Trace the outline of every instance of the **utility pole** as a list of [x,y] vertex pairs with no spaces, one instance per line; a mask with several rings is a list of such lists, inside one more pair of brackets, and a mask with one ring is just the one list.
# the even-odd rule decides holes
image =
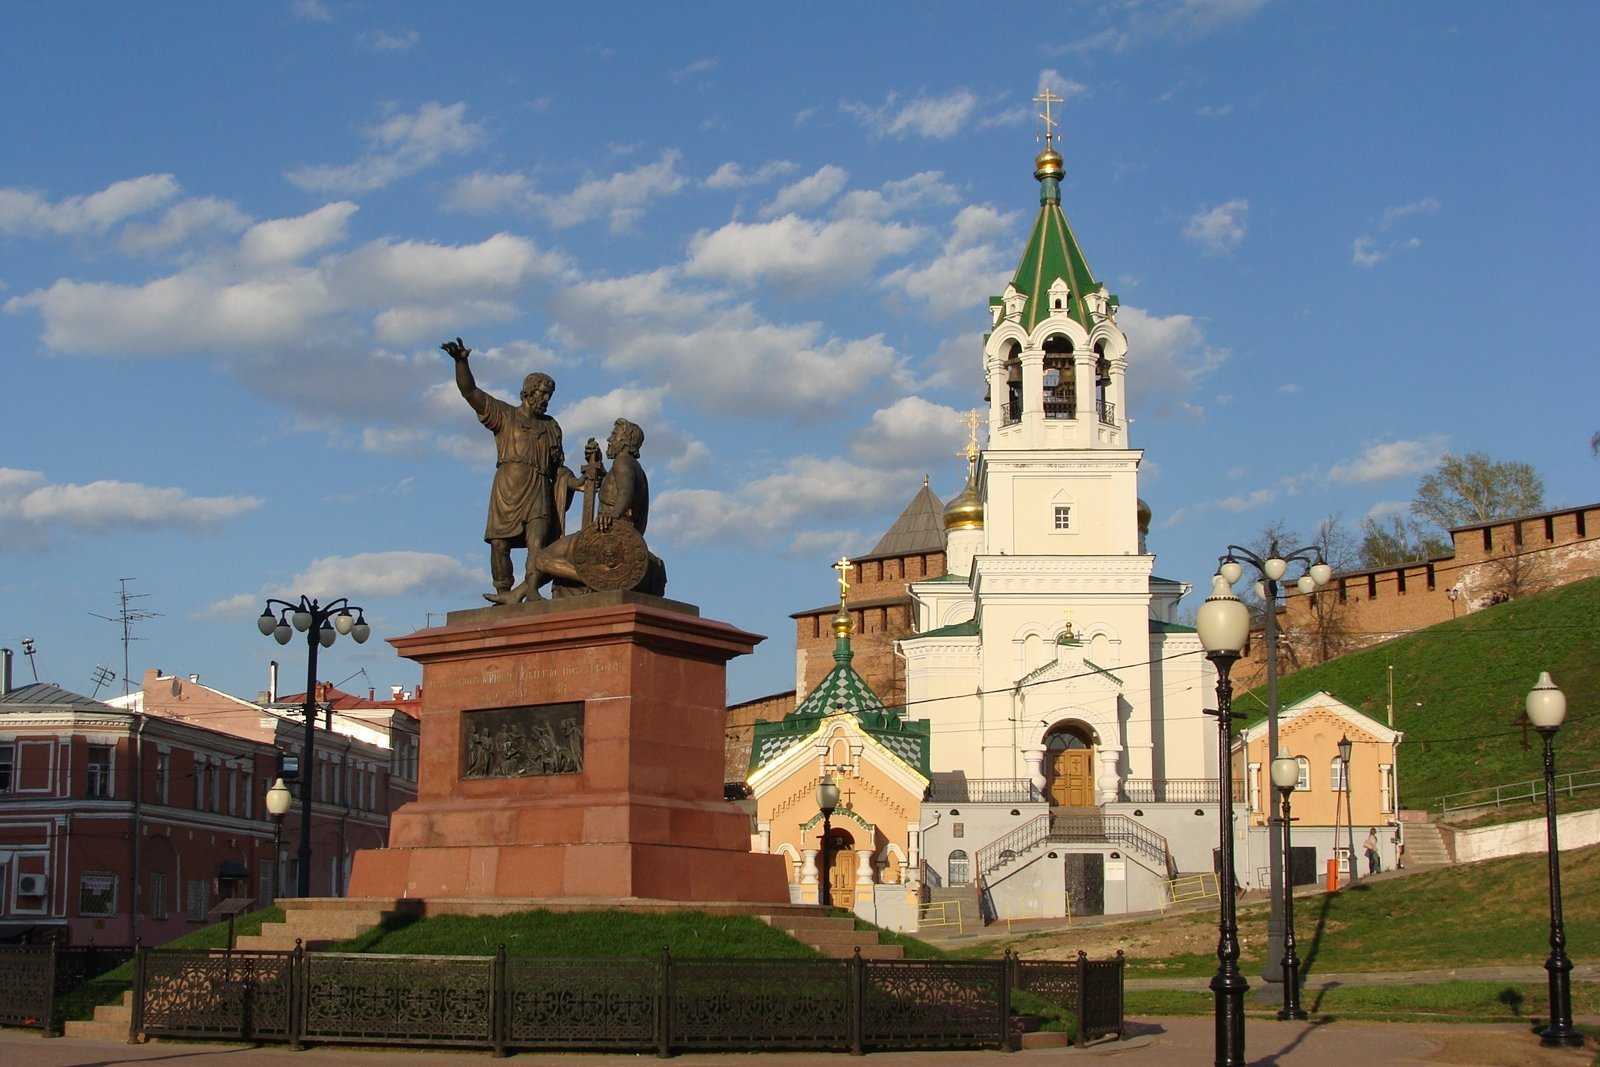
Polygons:
[[1387,684],[1388,690],[1387,713],[1387,724],[1392,730],[1394,726],[1393,665],[1391,664],[1387,666]]

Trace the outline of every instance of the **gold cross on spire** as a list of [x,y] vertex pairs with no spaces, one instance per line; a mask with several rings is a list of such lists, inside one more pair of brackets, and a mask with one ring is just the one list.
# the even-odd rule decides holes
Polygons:
[[1053,120],[1051,113],[1051,104],[1063,102],[1064,98],[1053,93],[1047,86],[1041,90],[1040,94],[1034,97],[1033,102],[1044,104],[1044,111],[1037,116],[1044,120],[1044,140],[1047,147],[1053,144],[1054,129],[1059,126],[1059,122]]
[[982,419],[977,409],[970,409],[962,419],[968,430],[968,439],[964,447],[957,452],[958,456],[967,459],[969,463],[974,463],[979,456],[980,450],[978,443],[978,427]]
[[848,580],[850,568],[855,565],[846,556],[841,556],[841,558],[831,566],[840,573],[838,579],[841,605],[845,603],[846,598],[850,585]]

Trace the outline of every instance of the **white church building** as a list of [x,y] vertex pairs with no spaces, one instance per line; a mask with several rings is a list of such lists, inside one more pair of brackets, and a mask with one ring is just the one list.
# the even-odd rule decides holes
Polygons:
[[1116,320],[1118,301],[1094,278],[1060,206],[1062,160],[1048,140],[1035,162],[1041,208],[1010,285],[991,301],[992,328],[981,351],[990,416],[986,446],[979,449],[974,417],[967,488],[945,508],[947,574],[912,584],[916,633],[901,639],[908,710],[930,723],[932,784],[922,807],[920,878],[929,897],[964,899],[991,919],[1142,910],[1163,904],[1169,879],[1183,872],[1211,871],[1217,812],[1215,723],[1202,713],[1216,680],[1193,630],[1174,621],[1189,584],[1159,576],[1146,540],[1151,513],[1137,493],[1142,451],[1131,446],[1126,381],[1139,364]]

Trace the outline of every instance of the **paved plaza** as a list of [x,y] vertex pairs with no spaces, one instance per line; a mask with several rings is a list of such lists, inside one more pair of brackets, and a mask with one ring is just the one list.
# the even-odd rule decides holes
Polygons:
[[[1394,1065],[1450,1064],[1459,1067],[1574,1067],[1593,1063],[1594,1050],[1552,1050],[1541,1048],[1525,1028],[1503,1025],[1411,1025],[1364,1023],[1284,1023],[1251,1019],[1247,1033],[1250,1064],[1344,1067],[1349,1064]],[[22,1067],[110,1067],[137,1064],[190,1067],[312,1067],[365,1067],[401,1059],[409,1067],[441,1067],[490,1061],[487,1053],[384,1049],[314,1048],[296,1054],[285,1048],[185,1042],[154,1042],[142,1045],[67,1039],[46,1040],[30,1032],[0,1029],[0,1064]],[[883,1067],[914,1064],[941,1067],[999,1063],[1110,1062],[1118,1066],[1202,1064],[1211,1059],[1213,1030],[1209,1016],[1131,1021],[1128,1041],[1104,1042],[1085,1050],[1031,1050],[1008,1056],[994,1051],[875,1053],[866,1062]],[[747,1067],[851,1061],[841,1054],[809,1053],[683,1054],[672,1059],[684,1067]],[[510,1057],[517,1064],[576,1063],[588,1067],[640,1063],[641,1055],[543,1053]]]

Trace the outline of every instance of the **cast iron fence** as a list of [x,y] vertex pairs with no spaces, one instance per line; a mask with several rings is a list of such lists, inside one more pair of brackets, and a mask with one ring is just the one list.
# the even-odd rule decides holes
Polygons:
[[1012,1048],[1011,989],[1020,981],[1078,1014],[1084,1036],[1122,1033],[1122,959],[1049,963],[1005,959],[988,961],[830,959],[810,960],[679,960],[664,951],[656,959],[553,959],[507,956],[503,947],[493,956],[410,956],[340,953],[142,950],[137,954],[129,1036],[213,1037],[290,1043],[433,1045],[489,1048],[499,1055],[516,1048],[638,1050],[666,1056],[680,1050],[819,1049],[860,1053],[874,1049]]
[[1032,992],[1073,1011],[1078,1020],[1078,1044],[1113,1034],[1121,1039],[1124,1030],[1123,997],[1124,956],[1120,949],[1112,959],[1090,960],[1081,949],[1074,961],[1024,960],[1014,956],[1006,957],[1012,969],[1011,988]]
[[49,1035],[57,1034],[56,1000],[88,981],[122,964],[134,955],[134,948],[126,946],[65,946],[54,940],[46,944],[23,946],[0,946],[0,1025],[37,1028]]

